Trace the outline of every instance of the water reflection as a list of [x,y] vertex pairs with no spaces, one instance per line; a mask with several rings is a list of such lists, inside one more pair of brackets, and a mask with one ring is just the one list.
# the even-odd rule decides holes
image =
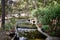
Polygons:
[[27,40],[27,38],[22,36],[22,37],[19,38],[19,40]]

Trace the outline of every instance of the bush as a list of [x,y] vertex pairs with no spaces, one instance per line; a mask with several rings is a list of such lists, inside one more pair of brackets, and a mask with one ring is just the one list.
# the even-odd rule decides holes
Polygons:
[[[38,19],[38,21],[40,21],[43,25],[49,25],[49,28],[46,26],[42,29],[44,29],[46,31],[50,29],[50,33],[49,31],[50,35],[53,35],[53,33],[55,37],[56,31],[59,35],[60,32],[57,31],[57,28],[60,28],[60,24],[59,26],[60,22],[60,4],[57,4],[55,5],[42,8],[39,8],[34,11],[33,11],[32,15]],[[56,20],[56,24],[53,24],[53,20]],[[55,29],[54,30],[54,28],[55,28]]]
[[8,31],[12,28],[12,26],[9,22],[8,24],[5,24],[5,30]]
[[42,29],[47,30],[49,30],[49,26],[48,25],[44,25],[43,24]]

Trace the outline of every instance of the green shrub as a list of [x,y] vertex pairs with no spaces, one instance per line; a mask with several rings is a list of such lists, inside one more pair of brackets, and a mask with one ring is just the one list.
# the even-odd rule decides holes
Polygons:
[[42,29],[47,30],[49,30],[49,26],[48,25],[44,25],[43,24]]
[[7,30],[7,31],[11,29],[12,27],[13,26],[9,23],[7,24],[5,24],[5,30]]

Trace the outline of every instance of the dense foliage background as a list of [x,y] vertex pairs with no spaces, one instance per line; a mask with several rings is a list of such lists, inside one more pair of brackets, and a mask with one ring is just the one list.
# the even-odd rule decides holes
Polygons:
[[35,17],[39,20],[38,21],[42,23],[43,25],[48,25],[48,27],[46,26],[44,26],[43,30],[44,28],[46,33],[47,32],[49,34],[54,36],[59,35],[60,31],[59,33],[60,27],[60,17],[59,19],[60,15],[60,11],[58,10],[60,10],[60,6],[59,2],[55,1],[51,1],[54,3],[49,4],[51,3],[48,3],[49,5],[46,4],[46,6],[43,6],[36,9],[31,12],[33,17]]
[[[44,25],[48,25],[49,26],[49,30],[52,34],[58,34],[59,36],[60,30],[59,32],[60,28],[60,0],[24,0],[12,1],[6,0],[6,4],[5,2],[6,6],[5,7],[6,11],[5,9],[6,13],[6,16],[8,14],[21,13],[21,11],[25,13],[28,13],[32,15],[32,17],[36,17],[38,21],[42,23]],[[0,1],[0,17],[1,15],[1,0]],[[15,23],[15,21],[11,23],[12,24],[14,25]],[[10,25],[10,23],[8,24]],[[44,26],[44,28],[45,28],[45,27]],[[48,31],[48,33],[49,33],[49,32]],[[52,32],[53,32],[54,33],[52,33]]]

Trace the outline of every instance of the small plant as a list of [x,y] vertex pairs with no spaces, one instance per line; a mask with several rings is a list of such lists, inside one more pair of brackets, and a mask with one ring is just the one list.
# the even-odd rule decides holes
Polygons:
[[5,30],[7,31],[11,30],[12,26],[10,23],[6,23],[8,24],[5,24]]
[[11,30],[15,25],[16,21],[14,17],[12,18],[11,18],[9,22],[5,24],[5,30]]

